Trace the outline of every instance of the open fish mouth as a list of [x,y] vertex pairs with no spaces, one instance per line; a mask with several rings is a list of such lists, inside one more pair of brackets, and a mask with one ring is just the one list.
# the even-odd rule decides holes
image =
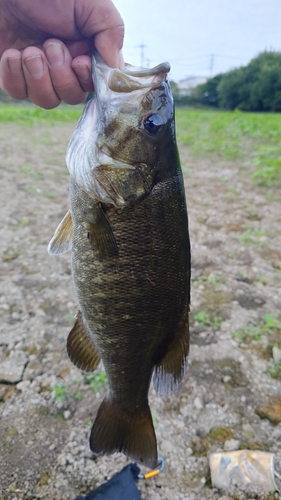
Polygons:
[[[101,202],[113,204],[117,206],[122,206],[127,203],[120,193],[112,198],[96,175],[98,168],[116,169],[129,171],[138,168],[139,164],[145,164],[144,160],[133,161],[121,152],[119,147],[113,150],[108,146],[107,131],[116,120],[118,113],[129,116],[137,116],[142,102],[146,95],[151,91],[158,88],[161,82],[165,81],[170,70],[170,65],[167,61],[149,69],[137,67],[127,64],[124,70],[108,67],[96,51],[93,57],[93,78],[95,89],[95,96],[86,106],[69,144],[66,155],[66,161],[70,174],[81,188],[92,197]],[[134,123],[135,129],[138,123]]]

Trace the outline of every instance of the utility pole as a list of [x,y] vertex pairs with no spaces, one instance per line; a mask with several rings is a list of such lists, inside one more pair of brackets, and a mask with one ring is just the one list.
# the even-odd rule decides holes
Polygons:
[[214,54],[211,54],[210,69],[210,78],[212,78],[213,71],[214,61]]
[[142,43],[138,46],[141,50],[141,55],[140,53],[141,59],[141,67],[145,66],[144,65],[144,48],[147,46],[143,43]]

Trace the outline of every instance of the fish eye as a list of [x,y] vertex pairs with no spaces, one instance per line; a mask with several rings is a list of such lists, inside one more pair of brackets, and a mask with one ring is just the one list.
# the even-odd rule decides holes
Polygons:
[[150,115],[145,118],[143,122],[143,126],[146,131],[150,135],[156,135],[161,128],[164,124],[163,120],[160,114],[155,114]]

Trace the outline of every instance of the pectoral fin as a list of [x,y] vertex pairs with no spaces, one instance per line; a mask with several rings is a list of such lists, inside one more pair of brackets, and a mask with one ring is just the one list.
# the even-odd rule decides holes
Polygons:
[[189,350],[189,334],[188,311],[188,305],[186,309],[181,320],[180,320],[164,355],[160,361],[155,365],[153,379],[154,388],[157,393],[162,396],[171,394],[177,389],[187,369],[187,358]]
[[72,245],[72,231],[73,229],[71,212],[69,210],[57,228],[53,237],[50,242],[48,246],[48,251],[49,255],[55,255],[64,253],[71,249]]
[[67,350],[69,357],[73,364],[83,371],[90,372],[96,370],[100,362],[100,357],[98,353],[90,335],[87,329],[84,324],[81,312],[79,310],[74,326],[68,335],[67,344]]
[[117,246],[112,229],[108,220],[102,208],[101,204],[98,204],[95,210],[87,211],[86,215],[86,219],[88,223],[88,238],[93,249],[95,251],[98,253],[100,259],[111,257],[118,257],[118,250]]

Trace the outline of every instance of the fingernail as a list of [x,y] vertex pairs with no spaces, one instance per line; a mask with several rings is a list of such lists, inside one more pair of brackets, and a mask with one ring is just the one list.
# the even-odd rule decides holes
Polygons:
[[28,71],[31,75],[34,78],[38,79],[42,77],[44,69],[44,66],[42,58],[39,54],[38,56],[34,56],[26,58],[24,61],[26,67]]
[[22,71],[21,57],[13,57],[9,58],[8,59],[8,66],[10,71],[14,76],[18,76]]
[[118,57],[119,65],[119,69],[123,70],[125,68],[125,64],[122,50],[120,50]]
[[84,81],[89,81],[87,80],[91,79],[91,74],[88,67],[86,66],[74,65],[73,68],[80,79]]
[[61,66],[64,62],[64,52],[61,45],[58,43],[50,43],[45,47],[45,52],[47,59],[49,63],[52,67],[57,68]]

